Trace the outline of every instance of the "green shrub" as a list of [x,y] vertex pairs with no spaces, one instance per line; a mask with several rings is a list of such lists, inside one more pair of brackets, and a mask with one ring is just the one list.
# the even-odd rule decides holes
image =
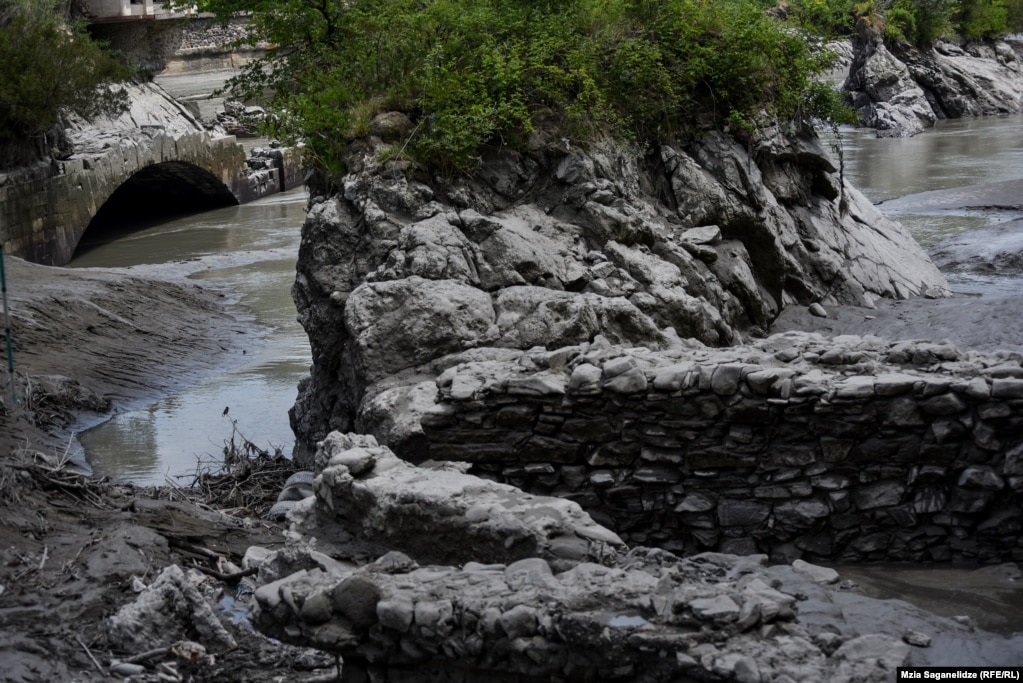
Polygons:
[[827,36],[845,35],[851,32],[857,20],[862,19],[877,30],[882,30],[887,41],[912,43],[925,49],[941,38],[959,37],[969,40],[996,38],[1009,33],[1023,32],[1023,0],[790,0],[788,4],[788,19],[808,30]]
[[130,70],[89,37],[83,23],[67,23],[52,5],[42,0],[0,0],[0,142],[5,144],[32,139],[50,129],[59,122],[62,112],[73,111],[89,119],[100,114],[118,114],[126,108],[127,100],[122,92],[105,88],[102,84],[128,79]]
[[962,0],[959,18],[959,33],[968,40],[994,37],[1002,35],[1008,31],[1008,8],[1004,0]]
[[954,26],[953,19],[958,8],[958,0],[912,0],[916,30],[915,44],[926,48],[931,45],[937,40],[954,32]]
[[[404,153],[427,165],[468,171],[486,146],[524,147],[539,121],[558,126],[563,136],[578,141],[604,134],[640,141],[671,139],[705,125],[739,125],[751,131],[769,121],[802,117],[808,96],[818,97],[815,78],[829,64],[827,53],[811,53],[803,36],[764,14],[762,0],[325,0],[314,4],[296,0],[210,0],[204,8],[227,14],[243,9],[253,12],[256,39],[274,45],[268,57],[249,66],[231,85],[237,95],[251,99],[268,92],[270,108],[278,112],[276,134],[304,139],[316,164],[330,167],[352,137],[365,132],[370,112],[393,108],[408,112],[415,123],[415,132],[399,146]],[[829,117],[843,115],[836,96],[833,110],[814,109],[814,115]]]
[[789,4],[790,17],[805,27],[827,36],[840,36],[850,34],[854,28],[856,15],[853,0],[792,0]]
[[1016,33],[1023,32],[1023,0],[1005,0],[1007,17],[1006,22],[1006,33]]
[[915,13],[909,3],[895,5],[887,12],[885,28],[885,35],[886,39],[897,41],[914,42],[917,37],[917,30]]

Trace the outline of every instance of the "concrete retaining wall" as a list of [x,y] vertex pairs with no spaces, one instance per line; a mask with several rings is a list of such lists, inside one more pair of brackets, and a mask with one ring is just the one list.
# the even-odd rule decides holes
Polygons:
[[950,345],[850,337],[830,341],[816,335],[790,333],[734,349],[688,349],[658,353],[597,343],[550,352],[535,349],[515,361],[465,363],[447,371],[438,379],[440,403],[421,420],[433,459],[471,461],[476,471],[532,491],[568,496],[632,543],[656,545],[687,553],[710,549],[738,553],[767,552],[777,559],[878,560],[1023,559],[1020,539],[1023,480],[1023,369],[1015,355],[964,355]]

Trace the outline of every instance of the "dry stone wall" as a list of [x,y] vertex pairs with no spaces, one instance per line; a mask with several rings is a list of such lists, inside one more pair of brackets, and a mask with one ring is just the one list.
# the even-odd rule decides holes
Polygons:
[[1023,372],[1017,355],[965,355],[948,343],[890,342],[871,337],[841,337],[831,340],[809,333],[784,333],[741,348],[711,349],[696,346],[656,352],[614,346],[602,340],[552,351],[536,349],[511,358],[460,363],[438,377],[439,403],[421,419],[431,458],[472,462],[476,471],[531,491],[566,496],[632,542],[688,553],[711,549],[741,554],[764,552],[779,560],[799,557],[845,561],[880,560],[1023,559],[1019,538],[1023,484]]
[[614,568],[586,562],[556,574],[545,560],[533,557],[508,564],[469,562],[462,567],[420,566],[395,552],[355,572],[334,566],[304,570],[261,586],[256,592],[256,626],[266,634],[282,640],[344,655],[346,680],[413,681],[431,680],[455,683],[510,681],[525,683],[547,681],[744,681],[778,680],[883,681],[909,660],[911,647],[893,636],[872,632],[858,636],[812,635],[798,623],[795,593],[812,588],[812,582],[781,581],[792,576],[758,566],[764,557],[744,559],[710,554],[688,562],[642,548]]

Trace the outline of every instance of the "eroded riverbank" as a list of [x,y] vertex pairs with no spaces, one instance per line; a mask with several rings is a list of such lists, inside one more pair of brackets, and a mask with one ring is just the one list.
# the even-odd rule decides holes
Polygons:
[[243,339],[257,337],[257,328],[224,306],[224,296],[211,289],[180,281],[137,278],[121,272],[93,270],[79,271],[41,266],[10,257],[6,264],[14,353],[17,405],[12,405],[6,373],[2,380],[4,408],[0,413],[0,446],[6,452],[22,448],[60,455],[68,448],[69,431],[105,418],[111,409],[151,399],[193,382],[227,361]]
[[[129,601],[123,590],[130,581],[130,575],[107,573],[98,578],[84,576],[85,567],[92,556],[112,547],[113,539],[119,532],[118,525],[129,519],[135,527],[155,528],[156,536],[164,538],[176,536],[175,527],[180,528],[187,516],[177,517],[164,511],[155,516],[146,514],[145,497],[136,494],[128,487],[107,492],[110,504],[116,507],[116,511],[94,509],[74,500],[59,499],[62,507],[45,507],[42,494],[32,496],[38,507],[28,515],[36,514],[46,522],[35,527],[25,525],[19,528],[7,527],[3,540],[21,544],[16,554],[10,555],[0,582],[8,591],[0,600],[3,617],[2,644],[5,660],[17,662],[25,674],[21,680],[41,680],[74,677],[84,681],[93,676],[93,665],[85,655],[85,651],[72,637],[73,629],[99,634],[103,625],[99,614]],[[895,319],[918,327],[896,328],[894,320],[879,323],[878,334],[896,336],[932,337],[927,331],[950,329],[949,320],[958,321],[971,330],[977,326],[964,319],[964,310],[943,309],[945,314],[934,316],[935,302],[921,301],[896,305],[904,308]],[[877,615],[878,604],[856,598],[855,594],[838,605],[813,593],[809,602],[805,601],[798,606],[807,624],[822,614],[832,614],[837,610],[856,615],[864,623],[874,625],[871,615]],[[233,560],[238,560],[246,542],[272,546],[281,541],[279,536],[264,539],[244,537],[233,524],[221,521],[193,534],[205,544],[219,544],[221,538],[233,537],[236,542],[217,548]],[[119,308],[104,298],[100,307],[121,317],[137,327],[146,328],[136,309],[154,308],[158,300],[154,300],[136,299],[126,308]],[[148,581],[163,564],[174,561],[183,562],[195,561],[189,554],[159,550],[152,553],[146,565],[140,568]],[[132,531],[136,536],[117,547],[117,552],[131,555],[146,544],[161,545],[156,537],[142,532]],[[979,634],[987,661],[1018,643]],[[270,661],[257,642],[252,656],[236,653],[234,660],[249,659],[252,674],[260,672],[258,660]],[[68,617],[66,626],[31,629],[30,624],[38,623],[54,612]],[[110,660],[110,655],[101,652],[102,636],[85,639],[86,644],[95,649],[104,667]],[[86,537],[90,527],[100,530],[89,539],[97,538],[95,554],[91,545],[83,551],[74,542]],[[133,280],[130,286],[117,288],[111,284],[107,289],[127,296],[148,286]],[[74,576],[75,572],[82,574],[88,588],[77,582],[71,594],[53,588],[62,582],[79,581]],[[949,630],[941,646],[944,654],[945,643],[961,640],[968,629],[963,626],[963,634],[954,627]],[[119,337],[125,344],[124,353],[135,353],[137,336],[122,333]],[[870,315],[877,321],[881,316],[858,309],[861,319],[852,321],[858,334],[863,334],[862,322]],[[161,357],[153,357],[153,375],[158,379],[166,370]],[[232,675],[241,680],[242,672],[221,669],[214,680],[229,680]],[[267,681],[274,675],[287,675],[290,679],[299,680],[302,674],[271,672],[268,664],[263,664]],[[962,649],[954,651],[960,659],[951,663],[964,663],[963,659],[976,654],[977,650]],[[84,291],[71,275],[63,282],[69,291]],[[59,664],[45,670],[41,668],[46,660],[41,652],[57,653],[49,656]],[[201,346],[190,349],[199,357],[208,352],[216,355],[218,350]],[[67,357],[68,367],[77,362],[87,365],[94,361],[80,357]],[[47,322],[55,330],[68,321],[58,317]],[[1003,314],[1015,320],[1023,319],[1017,310],[1007,309]],[[210,409],[218,419],[223,400]],[[88,338],[86,332],[78,331],[67,336],[74,338]],[[122,353],[120,349],[112,347],[106,350],[112,357]],[[52,351],[56,358],[64,351],[59,343]],[[109,276],[112,284],[124,277],[123,273]],[[178,282],[171,284],[186,291],[191,285]],[[895,609],[892,624],[899,626],[899,611]],[[83,275],[104,279],[98,273],[87,271]],[[70,572],[56,572],[57,566],[69,568]],[[919,612],[913,612],[913,623],[918,624]],[[34,571],[35,567],[49,568],[50,572]],[[29,637],[22,637],[18,630],[30,632]],[[178,344],[187,344],[187,336],[183,336]],[[61,310],[44,302],[46,309]],[[239,412],[238,406],[232,405],[231,413]],[[34,537],[29,540],[18,536],[22,534]],[[169,264],[167,270],[176,269],[177,265]],[[900,635],[897,630],[891,634],[897,639]],[[102,601],[95,601],[96,595],[102,595]],[[178,300],[179,296],[171,294],[171,299]],[[826,319],[834,322],[837,315]],[[62,335],[54,332],[54,340]],[[31,657],[24,655],[34,650]],[[100,315],[103,321],[110,317]],[[215,304],[219,297],[210,300]],[[103,588],[94,587],[98,582]]]

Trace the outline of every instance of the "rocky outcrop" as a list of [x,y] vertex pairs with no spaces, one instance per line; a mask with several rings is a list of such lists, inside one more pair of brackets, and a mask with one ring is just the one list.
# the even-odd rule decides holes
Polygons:
[[410,172],[406,162],[377,162],[385,142],[354,149],[341,194],[313,197],[305,226],[293,295],[311,342],[314,365],[292,412],[299,460],[310,459],[314,444],[334,429],[373,433],[405,457],[426,456],[410,407],[434,401],[428,384],[447,367],[471,358],[500,359],[503,353],[540,346],[551,350],[589,341],[599,334],[615,344],[661,349],[685,347],[690,339],[709,345],[733,344],[761,335],[782,306],[794,303],[844,303],[869,306],[878,298],[945,294],[945,280],[908,234],[845,183],[812,136],[774,132],[748,148],[723,135],[709,134],[685,148],[661,144],[642,156],[627,148],[573,150],[557,140],[531,155],[500,154],[484,159],[473,179],[421,178]]
[[959,45],[939,41],[932,49],[922,50],[906,44],[885,45],[882,38],[861,25],[854,43],[854,58],[844,87],[863,125],[875,128],[879,137],[906,137],[918,134],[940,119],[1018,113],[1023,110],[1023,67],[1020,60],[1021,43],[1000,41]]

